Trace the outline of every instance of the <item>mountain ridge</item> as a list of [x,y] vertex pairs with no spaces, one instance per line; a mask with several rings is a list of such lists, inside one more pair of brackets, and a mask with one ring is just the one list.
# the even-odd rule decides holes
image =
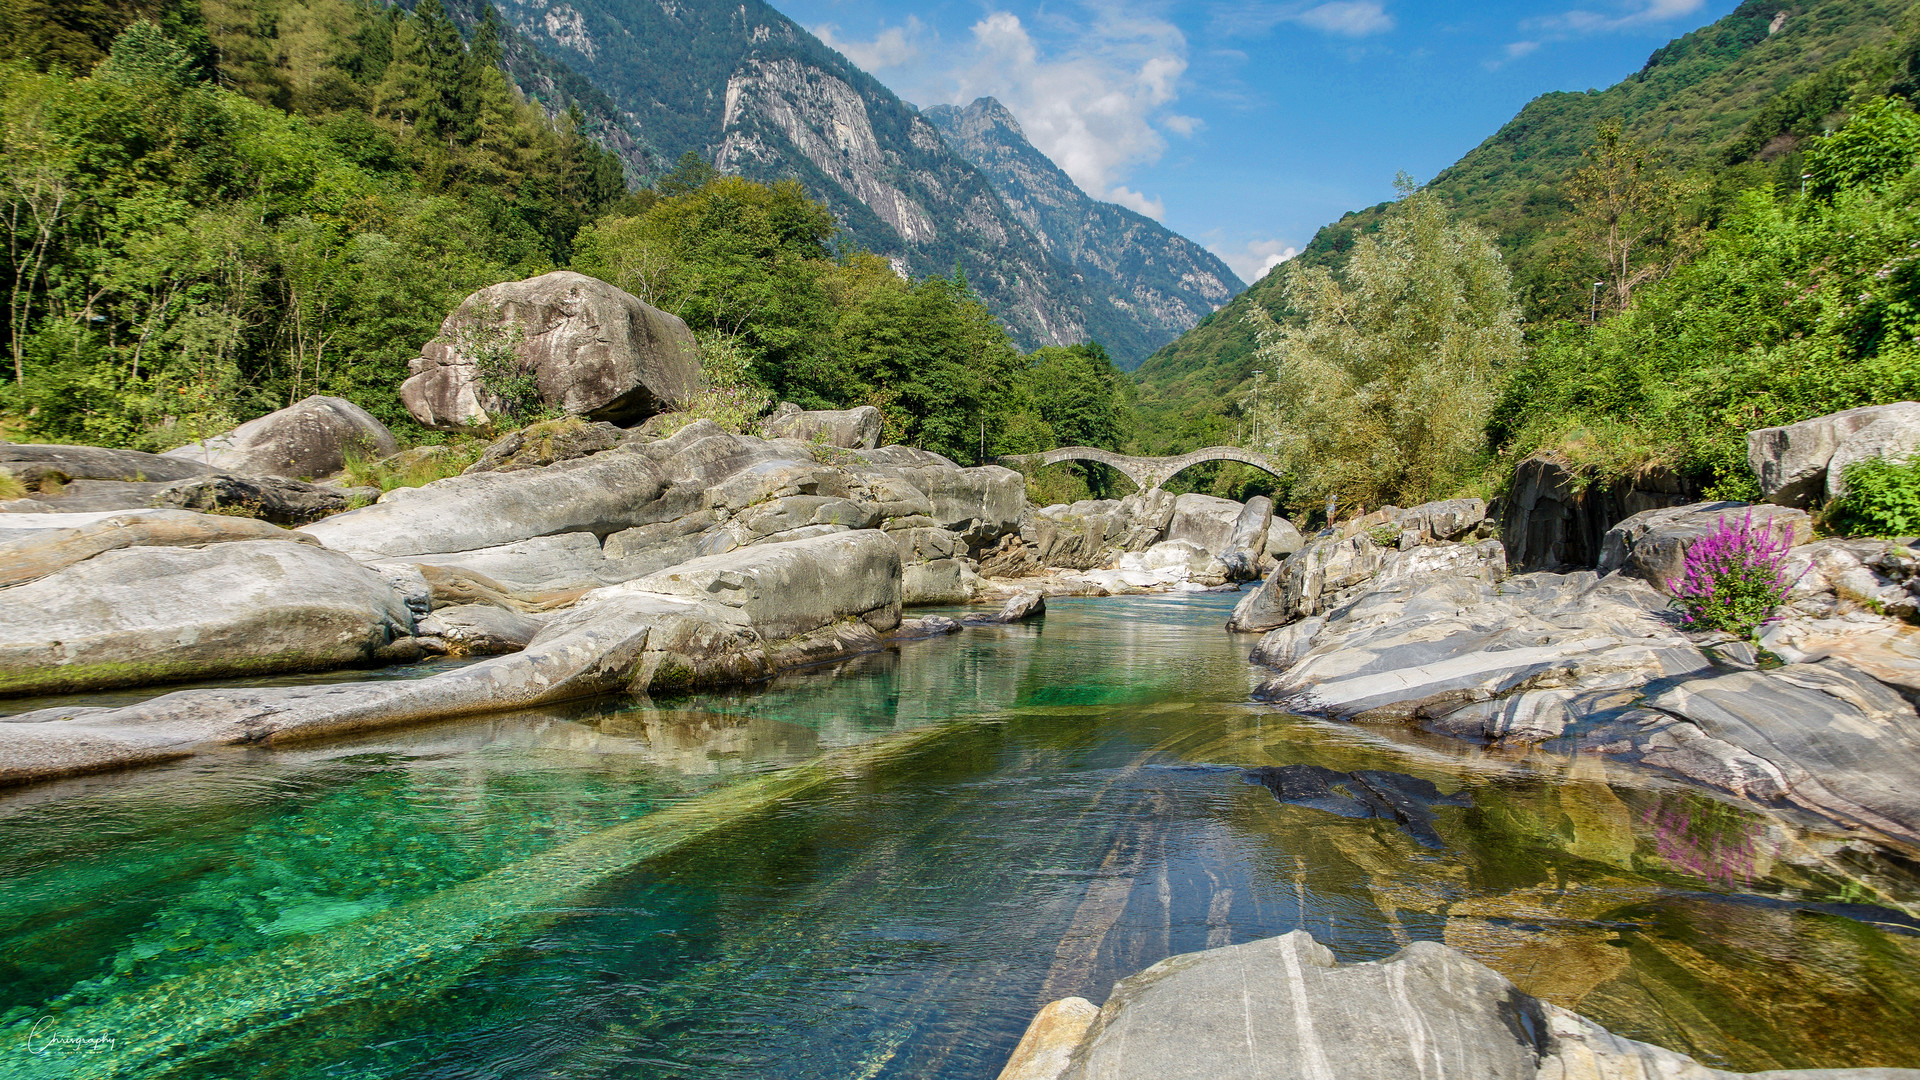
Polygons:
[[1225,263],[1195,242],[1134,211],[1087,195],[1062,169],[1027,140],[1015,117],[997,100],[988,95],[966,106],[936,105],[921,112],[957,152],[988,175],[1017,217],[1056,255],[1083,272],[1101,275],[1128,301],[1152,312],[1159,323],[1187,331],[1246,287]]
[[1086,273],[1052,251],[1010,207],[990,177],[951,145],[921,112],[762,0],[723,4],[708,0],[496,0],[512,30],[607,94],[638,138],[664,162],[692,151],[726,171],[760,181],[797,180],[836,214],[848,244],[888,257],[900,272],[921,277],[961,270],[1024,348],[1098,340],[1130,368],[1180,332],[1184,314],[1166,323],[1108,275]]

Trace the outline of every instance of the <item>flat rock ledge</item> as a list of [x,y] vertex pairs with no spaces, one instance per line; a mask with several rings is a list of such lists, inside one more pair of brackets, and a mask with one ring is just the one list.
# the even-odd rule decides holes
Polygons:
[[1106,1005],[1097,1010],[1081,998],[1062,999],[1040,1010],[999,1080],[1430,1080],[1440,1076],[1485,1080],[1709,1080],[1737,1076],[1803,1080],[1920,1080],[1920,1070],[1889,1068],[1788,1070],[1740,1075],[1706,1067],[1683,1054],[1614,1035],[1589,1019],[1525,994],[1500,974],[1446,945],[1419,941],[1382,961],[1344,964],[1303,930],[1278,937],[1175,956],[1116,984]]
[[[648,577],[593,591],[540,625],[522,651],[421,678],[287,688],[232,688],[180,691],[122,708],[69,707],[25,713],[0,720],[0,786],[177,760],[231,746],[266,745],[547,704],[626,690],[663,693],[762,679],[778,672],[884,648],[901,621],[899,555],[891,539],[871,531],[822,536],[689,562]],[[313,547],[280,542],[287,550],[332,555]],[[214,551],[245,546],[220,543]]]

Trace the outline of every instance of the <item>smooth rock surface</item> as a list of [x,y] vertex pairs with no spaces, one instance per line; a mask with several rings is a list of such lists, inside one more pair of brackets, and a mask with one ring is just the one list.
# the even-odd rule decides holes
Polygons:
[[1846,494],[1846,471],[1853,465],[1870,460],[1883,459],[1899,463],[1909,462],[1920,448],[1920,403],[1905,402],[1881,407],[1878,415],[1870,422],[1842,438],[1829,461],[1825,477],[1825,494],[1830,501]]
[[1717,531],[1723,522],[1736,528],[1743,522],[1788,538],[1791,545],[1803,544],[1812,536],[1812,519],[1803,511],[1787,507],[1759,506],[1736,502],[1711,502],[1643,511],[1618,523],[1606,532],[1598,568],[1603,575],[1618,570],[1671,594],[1671,585],[1684,577],[1686,551],[1693,543]]
[[1920,411],[1920,403],[1905,402],[1852,409],[1784,426],[1759,429],[1747,434],[1747,456],[1766,502],[1804,508],[1829,493],[1829,466],[1840,445],[1856,432],[1881,419]]
[[291,670],[317,670],[378,661],[389,644],[412,635],[412,617],[404,601],[375,574],[346,557],[311,544],[284,540],[245,540],[194,548],[147,546],[110,549],[31,581],[0,590],[0,694],[43,693]]
[[398,393],[411,414],[424,426],[451,431],[489,422],[498,405],[477,380],[471,353],[487,347],[509,346],[531,375],[543,403],[571,414],[628,426],[687,402],[698,388],[700,372],[696,343],[685,323],[606,283],[571,271],[557,271],[534,278],[492,286],[470,295],[444,322],[439,335],[424,347]]
[[310,480],[330,476],[344,469],[349,453],[371,461],[397,454],[399,446],[391,431],[369,412],[342,398],[314,394],[288,407],[247,422],[223,434],[169,450],[164,456],[199,462],[216,471],[246,476],[270,476]]
[[376,489],[346,489],[316,485],[276,476],[241,476],[219,473],[173,482],[155,494],[148,504],[156,508],[173,508],[248,516],[290,527],[304,525],[347,510],[356,503],[370,502],[379,496]]
[[1223,552],[1231,548],[1237,524],[1244,509],[1243,505],[1235,501],[1196,493],[1177,495],[1170,522],[1166,528],[1165,540],[1189,542],[1211,554]]
[[312,538],[256,519],[173,510],[143,510],[72,520],[63,515],[47,515],[46,527],[9,530],[0,525],[0,589],[36,580],[108,551],[132,547],[194,547],[239,540],[281,540],[318,545]]
[[207,474],[216,470],[204,463],[144,452],[96,447],[49,444],[20,444],[0,442],[0,468],[20,480],[32,491],[37,491],[45,480],[52,478],[60,481],[84,479],[132,482],[169,482]]
[[[1480,1080],[1715,1080],[1736,1075],[1710,1069],[1676,1052],[1612,1035],[1590,1020],[1523,993],[1504,977],[1447,945],[1419,940],[1380,962],[1342,964],[1303,930],[1281,936],[1169,958],[1117,984],[1061,1072],[1048,1073],[1031,1066],[1038,1054],[1023,1058],[1023,1080],[1060,1077],[1073,1080],[1426,1080],[1450,1076]],[[1915,1080],[1920,1071],[1877,1068],[1772,1072],[1752,1075],[1803,1080]],[[1051,1014],[1049,1028],[1078,1011],[1067,1006]],[[1059,1043],[1043,1029],[1033,1035],[1035,1047]]]
[[817,441],[839,448],[870,450],[878,447],[882,431],[882,415],[875,406],[861,406],[845,410],[803,410],[791,403],[782,402],[760,425],[760,432],[766,439],[794,439],[805,442]]

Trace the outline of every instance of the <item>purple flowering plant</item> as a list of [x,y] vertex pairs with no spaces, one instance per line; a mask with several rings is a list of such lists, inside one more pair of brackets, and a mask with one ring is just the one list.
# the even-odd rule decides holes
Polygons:
[[1796,581],[1789,577],[1785,566],[1792,544],[1790,527],[1776,529],[1771,518],[1756,524],[1750,509],[1736,526],[1722,516],[1716,529],[1687,547],[1682,580],[1667,583],[1688,629],[1725,631],[1745,638],[1771,619]]

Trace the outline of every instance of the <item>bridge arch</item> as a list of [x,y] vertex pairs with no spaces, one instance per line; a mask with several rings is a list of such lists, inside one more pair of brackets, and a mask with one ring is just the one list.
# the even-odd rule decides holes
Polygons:
[[1059,448],[1035,454],[1006,456],[999,459],[1004,464],[1040,467],[1070,461],[1093,461],[1110,466],[1124,475],[1143,491],[1159,488],[1174,476],[1192,466],[1211,461],[1233,461],[1265,471],[1277,478],[1283,475],[1278,465],[1266,456],[1236,447],[1214,446],[1171,457],[1146,457],[1126,455],[1094,447],[1074,446]]

